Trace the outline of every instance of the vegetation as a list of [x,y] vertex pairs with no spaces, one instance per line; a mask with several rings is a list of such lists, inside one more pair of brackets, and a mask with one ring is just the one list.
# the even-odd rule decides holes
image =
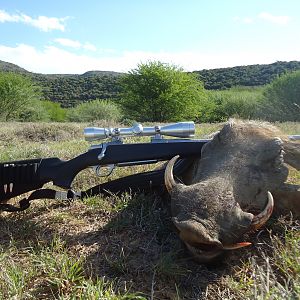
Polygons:
[[[238,250],[228,252],[223,261],[211,266],[200,265],[191,260],[185,251],[172,225],[169,203],[156,195],[142,195],[122,194],[104,198],[100,195],[71,203],[54,200],[33,201],[32,207],[21,213],[1,213],[0,224],[0,299],[106,299],[110,300],[149,299],[207,299],[298,299],[300,291],[299,247],[300,239],[300,224],[289,216],[271,220],[258,232],[250,233],[247,239],[254,245]],[[82,131],[86,124],[82,123],[17,123],[3,122],[0,127],[0,161],[42,157],[58,157],[68,159],[85,151],[89,145],[82,137]],[[88,169],[77,175],[74,185],[76,191],[101,183],[102,179],[96,176],[92,170]],[[196,127],[196,138],[202,138],[219,129],[223,124],[201,124]],[[139,171],[145,171],[146,165],[127,168],[119,168],[111,175],[113,179]],[[300,123],[289,123],[278,124],[288,134],[300,133]],[[291,169],[289,180],[296,184],[300,184],[299,172]]]
[[28,103],[18,115],[15,119],[19,121],[26,122],[34,122],[38,121],[45,122],[62,122],[66,121],[66,113],[67,113],[66,109],[61,108],[60,104],[50,101],[41,100],[33,99],[28,102]]
[[[118,99],[120,91],[119,80],[121,73],[110,72],[92,71],[79,75],[50,75],[31,73],[13,64],[0,61],[0,71],[7,72],[13,72],[23,74],[33,79],[33,81],[42,87],[43,99],[61,103],[62,107],[71,107],[83,101],[98,99]],[[295,61],[289,62],[278,62],[266,65],[257,65],[241,66],[230,68],[197,71],[193,72],[203,83],[206,89],[226,89],[237,86],[261,86],[269,83],[277,77],[295,70],[300,70],[300,62]]]
[[300,71],[295,72],[287,74],[277,78],[271,84],[267,86],[264,92],[264,100],[261,106],[261,117],[270,121],[300,121]]
[[[144,121],[169,122],[188,119],[200,122],[222,122],[231,117],[246,119],[262,119],[272,121],[299,121],[300,104],[299,99],[300,71],[286,73],[288,70],[297,69],[298,62],[283,63],[279,62],[271,65],[264,65],[211,70],[209,74],[222,74],[213,78],[220,80],[226,75],[228,80],[233,78],[246,78],[244,72],[246,67],[248,74],[270,74],[287,73],[275,78],[269,85],[262,87],[235,86],[225,90],[213,90],[205,91],[201,82],[192,74],[185,73],[178,67],[158,62],[152,62],[141,64],[135,69],[128,73],[121,76],[117,73],[93,71],[80,75],[40,75],[28,72],[12,64],[0,62],[0,66],[5,72],[0,73],[0,102],[2,109],[0,116],[0,120],[37,121],[49,121],[62,122],[66,121],[81,122],[88,122],[98,120],[110,120],[114,123],[121,120],[129,126],[133,120]],[[58,102],[47,100],[41,100],[42,89],[37,87],[33,80],[41,83],[45,92],[45,82],[53,84],[53,89],[60,94],[65,89],[69,97],[67,101],[54,97]],[[109,85],[112,93],[106,93]],[[89,93],[82,93],[82,88],[86,89]],[[240,81],[230,81],[234,85]],[[92,100],[96,95],[100,96],[96,100]],[[101,99],[106,95],[108,99]]]
[[175,66],[158,62],[150,62],[138,65],[137,69],[132,70],[127,74],[122,77],[120,82],[122,87],[122,104],[125,110],[125,115],[139,121],[156,121],[160,122],[184,120],[184,119],[193,120],[197,119],[202,103],[206,101],[206,95],[202,84],[193,75],[185,73],[179,68]]
[[72,107],[82,102],[98,99],[109,99],[118,98],[119,90],[118,80],[119,78],[118,73],[104,73],[100,72],[98,73],[93,73],[90,75],[86,74],[80,75],[48,75],[34,76],[34,78],[42,88],[42,91],[45,99],[61,103],[62,107]]
[[206,89],[210,89],[214,90],[219,89],[226,89],[237,86],[261,86],[269,83],[277,77],[290,72],[300,69],[300,61],[291,61],[289,62],[277,62],[272,64],[262,65],[236,66],[238,67],[215,69],[198,71],[192,72],[197,74],[199,79],[203,81]]
[[0,60],[0,72],[7,72],[20,74],[29,78],[39,86],[41,87],[42,97],[44,99],[60,103],[63,108],[68,107],[72,107],[81,102],[98,99],[105,99],[118,98],[119,90],[118,80],[121,74],[116,72],[96,71],[90,71],[81,75],[73,74],[45,74],[31,73],[16,65],[9,63]]
[[262,92],[263,94],[263,88],[253,88],[237,87],[226,90],[220,91],[208,91],[208,97],[209,101],[202,107],[201,112],[199,119],[200,122],[223,122],[227,120],[232,117],[244,119],[253,119],[257,118],[259,110],[259,106],[263,99]]
[[109,121],[114,123],[119,121],[121,118],[121,111],[118,105],[117,105],[111,101],[105,100],[95,100],[88,102],[79,104],[75,107],[68,110],[67,115],[67,120],[74,122],[87,122],[100,120],[104,120]]
[[[105,198],[100,195],[77,202],[68,203],[55,200],[39,201],[32,204],[32,208],[17,214],[1,213],[0,224],[0,299],[163,299],[298,299],[300,292],[300,233],[300,223],[289,216],[270,220],[267,227],[249,235],[254,245],[243,249],[229,252],[222,262],[214,266],[199,265],[190,260],[172,226],[169,203],[157,195],[144,195],[122,194]],[[298,134],[300,130],[299,115],[300,71],[279,76],[299,67],[300,62],[276,63],[271,65],[240,67],[198,72],[208,89],[228,89],[205,92],[201,83],[195,79],[195,75],[186,74],[176,67],[157,62],[140,65],[122,78],[124,105],[129,118],[144,121],[173,121],[185,118],[205,122],[222,122],[231,117],[298,121],[277,124],[288,134]],[[44,75],[30,73],[14,65],[0,62],[0,88],[1,120],[42,121],[61,121],[96,122],[100,127],[123,119],[120,107],[120,74],[96,72],[91,72],[81,75]],[[82,137],[82,130],[88,123],[18,123],[2,122],[0,128],[0,161],[7,161],[45,157],[71,158],[86,150],[89,145]],[[83,170],[75,179],[74,190],[82,190],[102,182],[91,170]],[[148,166],[137,166],[129,168],[119,168],[111,175],[112,179],[147,170]],[[219,129],[222,124],[201,124],[197,129],[196,138],[202,138]],[[291,169],[289,180],[295,184],[300,184],[299,172]],[[33,81],[42,84],[44,98],[57,101],[40,100],[40,94]],[[259,85],[269,83],[266,87],[236,87],[236,85]]]
[[53,101],[48,101],[44,100],[43,102],[42,100],[42,105],[47,114],[47,120],[44,121],[58,122],[62,122],[66,120],[66,116],[67,112],[65,109],[63,109],[59,103],[51,102]]
[[15,120],[25,122],[34,122],[41,121],[39,122],[49,121],[50,119],[48,112],[44,106],[42,101],[38,99],[32,99],[27,102],[27,103],[22,110],[20,110],[18,114],[11,118],[11,120]]
[[39,105],[39,101],[40,95],[39,90],[28,77],[23,76],[19,74],[13,73],[5,73],[1,72],[0,75],[0,108],[1,106],[0,115],[0,119],[6,121],[14,119],[18,119],[24,110],[27,110],[34,105]]
[[204,105],[202,106],[201,113],[199,120],[203,122],[220,122],[228,120],[228,118],[232,117],[244,119],[260,119],[270,121],[275,121],[284,122],[289,121],[300,122],[300,71],[295,71],[281,76],[275,79],[268,85],[264,87],[235,87],[230,89],[217,91],[208,91],[209,101]]
[[75,107],[68,110],[62,108],[60,103],[45,100],[41,101],[41,90],[28,76],[16,73],[8,72],[2,72],[0,75],[0,104],[1,108],[0,115],[0,120],[4,121],[15,120],[26,122],[31,121],[48,121],[63,122],[67,120],[79,122],[84,122],[98,120],[108,120],[115,122],[121,119],[121,111],[119,107],[111,101],[101,100],[96,100],[79,104]]

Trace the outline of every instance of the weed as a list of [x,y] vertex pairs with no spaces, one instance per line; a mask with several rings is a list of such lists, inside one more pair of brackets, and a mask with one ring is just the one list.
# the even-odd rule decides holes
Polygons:
[[118,257],[117,257],[113,259],[110,258],[105,254],[104,253],[105,259],[113,271],[117,273],[118,274],[126,274],[128,271],[128,265],[127,263],[128,255],[125,255],[124,249],[122,246],[121,249]]

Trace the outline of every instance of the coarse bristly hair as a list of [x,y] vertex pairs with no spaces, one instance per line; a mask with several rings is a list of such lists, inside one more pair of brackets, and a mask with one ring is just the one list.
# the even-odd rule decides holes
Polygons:
[[228,119],[230,120],[227,123],[223,128],[225,128],[228,126],[233,129],[237,134],[240,132],[243,134],[247,133],[250,134],[252,133],[256,135],[268,138],[272,138],[277,137],[285,139],[285,135],[275,126],[272,124],[265,121],[253,120]]

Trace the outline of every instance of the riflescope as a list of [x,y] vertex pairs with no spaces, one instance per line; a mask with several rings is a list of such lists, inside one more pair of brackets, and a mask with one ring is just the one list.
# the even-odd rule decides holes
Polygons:
[[108,138],[113,138],[135,136],[150,136],[163,135],[182,138],[186,138],[193,137],[195,132],[195,126],[194,122],[180,122],[176,123],[162,126],[144,127],[140,124],[135,124],[131,127],[125,128],[106,128],[92,127],[88,127],[84,129],[84,136],[87,141],[91,141],[100,140]]

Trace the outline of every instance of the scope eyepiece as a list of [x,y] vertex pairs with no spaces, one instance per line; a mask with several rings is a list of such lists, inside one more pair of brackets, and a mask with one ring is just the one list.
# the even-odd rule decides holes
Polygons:
[[148,127],[144,127],[140,124],[135,124],[134,126],[127,128],[107,128],[89,127],[84,129],[84,136],[87,141],[91,141],[100,140],[108,138],[118,137],[135,136],[148,136],[163,135],[175,137],[186,138],[193,137],[195,132],[195,126],[194,122],[180,122],[172,124],[161,126]]

